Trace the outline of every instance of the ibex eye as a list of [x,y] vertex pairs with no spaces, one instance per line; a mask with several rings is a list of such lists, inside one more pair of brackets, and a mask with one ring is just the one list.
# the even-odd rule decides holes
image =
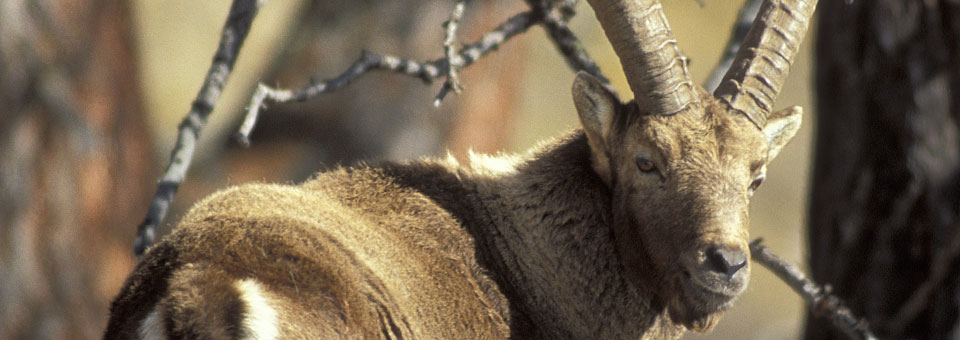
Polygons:
[[756,191],[762,183],[764,179],[763,177],[760,177],[756,179],[750,184],[749,189],[751,191]]
[[657,170],[657,168],[653,161],[641,157],[636,160],[637,166],[640,171],[645,173],[649,173]]

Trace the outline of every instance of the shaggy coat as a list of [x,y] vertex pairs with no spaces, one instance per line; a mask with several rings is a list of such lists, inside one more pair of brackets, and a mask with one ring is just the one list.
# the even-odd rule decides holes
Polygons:
[[817,1],[813,0],[765,1],[750,32],[715,96],[694,84],[658,1],[653,0],[589,0],[620,60],[636,99],[624,105],[600,80],[581,72],[573,83],[573,98],[583,127],[537,148],[524,157],[474,157],[464,167],[451,160],[359,166],[325,172],[298,186],[253,184],[223,190],[198,203],[171,234],[149,249],[113,304],[105,339],[273,339],[277,338],[424,339],[676,339],[687,329],[706,331],[747,287],[750,273],[748,246],[748,202],[765,178],[766,166],[799,129],[802,111],[799,107],[770,111]]
[[708,331],[746,287],[750,272],[746,254],[749,198],[764,177],[765,165],[798,130],[801,111],[795,107],[771,115],[765,129],[758,130],[745,116],[729,114],[703,90],[705,109],[669,117],[643,114],[634,102],[623,104],[596,79],[581,72],[574,84],[574,99],[584,127],[538,147],[524,156],[472,156],[468,166],[449,159],[350,167],[324,172],[300,185],[250,184],[223,190],[197,203],[172,233],[148,250],[113,304],[105,339],[273,339],[277,338],[420,339],[674,339],[688,329]]
[[[223,190],[196,204],[174,232],[149,250],[114,303],[112,314],[127,317],[111,319],[106,338],[188,338],[233,339],[274,334],[281,338],[436,339],[571,338],[638,338],[652,330],[656,338],[673,338],[683,330],[666,318],[664,301],[625,282],[612,243],[610,193],[592,169],[590,151],[584,133],[577,131],[539,148],[527,159],[473,157],[473,168],[460,167],[449,160],[345,168],[323,173],[298,186],[253,184]],[[621,327],[628,320],[632,327]]]

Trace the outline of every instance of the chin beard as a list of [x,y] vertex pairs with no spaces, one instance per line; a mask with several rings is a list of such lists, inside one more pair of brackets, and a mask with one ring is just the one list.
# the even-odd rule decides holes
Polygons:
[[689,302],[678,301],[675,297],[668,306],[668,312],[671,319],[674,323],[681,325],[692,331],[704,333],[712,330],[722,317],[723,311],[705,312],[688,306]]
[[701,293],[689,291],[696,288],[689,286],[689,282],[676,284],[674,289],[678,289],[669,300],[667,307],[670,318],[674,323],[682,325],[690,330],[698,332],[707,332],[712,330],[720,320],[724,311],[733,303],[732,298],[728,301],[720,305],[709,303],[700,298],[690,295]]

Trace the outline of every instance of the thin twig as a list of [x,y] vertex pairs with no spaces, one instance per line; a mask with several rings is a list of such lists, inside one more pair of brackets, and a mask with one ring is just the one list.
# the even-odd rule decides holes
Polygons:
[[[333,91],[345,86],[369,71],[376,70],[390,71],[416,77],[428,83],[444,74],[441,70],[447,69],[450,60],[446,57],[426,62],[421,62],[405,59],[390,55],[385,55],[364,51],[359,59],[354,62],[347,71],[334,78],[296,90],[273,88],[261,83],[252,97],[244,121],[234,137],[242,143],[248,143],[250,134],[255,125],[260,110],[264,107],[264,103],[268,100],[274,103],[283,103],[293,101],[303,101],[321,94]],[[466,68],[513,37],[523,32],[541,20],[532,12],[524,12],[510,18],[498,27],[482,36],[479,40],[464,47],[452,61],[458,68]]]
[[542,25],[556,48],[564,58],[570,68],[575,71],[584,71],[590,74],[609,85],[609,80],[602,72],[597,64],[587,53],[579,39],[569,28],[567,23],[575,13],[573,9],[576,4],[573,0],[560,1],[552,0],[525,0],[535,13],[543,13]]
[[452,58],[449,55],[452,44],[448,43],[457,30],[448,23],[458,21],[463,11],[456,8],[447,24],[445,47],[446,57],[427,62],[419,62],[390,55],[382,55],[367,51],[346,71],[335,78],[294,91],[289,89],[275,88],[261,83],[251,98],[243,123],[234,138],[243,145],[249,145],[249,137],[266,102],[281,103],[293,101],[302,101],[323,93],[331,92],[344,86],[371,70],[386,70],[417,77],[428,83],[442,75],[439,70],[446,70],[447,80],[433,103],[436,107],[450,89],[450,71],[467,67],[514,36],[525,31],[534,24],[542,24],[548,32],[552,40],[571,68],[576,71],[583,70],[609,84],[608,78],[604,76],[594,60],[589,56],[576,36],[565,24],[574,14],[573,9],[576,0],[550,1],[546,0],[526,0],[532,10],[514,16],[484,36],[478,41],[466,46]]
[[157,226],[165,219],[177,189],[184,179],[191,163],[198,136],[208,117],[215,105],[230,74],[239,51],[251,27],[252,22],[259,9],[266,1],[262,0],[234,0],[223,28],[219,45],[207,74],[205,81],[191,107],[190,111],[179,125],[176,143],[171,153],[171,159],[159,182],[158,187],[144,221],[138,227],[138,233],[133,250],[138,257],[154,242]]
[[704,88],[712,92],[718,87],[723,77],[732,64],[747,34],[752,26],[752,24],[759,11],[761,0],[748,0],[740,9],[730,37],[725,47],[724,52],[717,64],[704,84]]
[[454,8],[448,21],[444,23],[445,31],[445,39],[443,45],[446,59],[451,62],[447,62],[446,74],[447,78],[440,91],[435,98],[433,105],[438,108],[445,95],[452,89],[458,95],[462,92],[463,86],[459,80],[458,72],[459,66],[455,59],[457,55],[456,50],[456,35],[459,24],[464,12],[466,0],[457,0]]
[[543,25],[557,49],[564,57],[569,67],[576,71],[584,71],[592,75],[600,80],[605,84],[609,84],[609,80],[602,72],[598,65],[589,55],[583,47],[579,39],[569,28],[565,20],[555,11],[551,11],[544,19]]
[[849,338],[862,340],[877,339],[869,329],[865,321],[856,317],[849,308],[843,305],[842,301],[830,292],[829,288],[820,286],[806,277],[802,271],[794,265],[787,262],[762,245],[762,239],[758,238],[750,243],[750,248],[753,260],[757,261],[772,272],[789,286],[811,306],[814,315],[820,317],[828,317],[833,325],[845,333]]

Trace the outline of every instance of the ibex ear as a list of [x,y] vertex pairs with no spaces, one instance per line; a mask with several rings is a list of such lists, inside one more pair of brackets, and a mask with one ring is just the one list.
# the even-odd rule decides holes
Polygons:
[[776,157],[781,150],[794,136],[800,127],[802,119],[802,107],[798,106],[793,106],[771,114],[768,118],[765,126],[762,131],[766,137],[769,147],[767,159],[769,161]]
[[608,139],[618,107],[620,103],[616,95],[606,88],[600,80],[581,70],[577,75],[572,88],[573,98],[583,127],[594,155],[594,168],[603,180],[609,183],[610,177]]

